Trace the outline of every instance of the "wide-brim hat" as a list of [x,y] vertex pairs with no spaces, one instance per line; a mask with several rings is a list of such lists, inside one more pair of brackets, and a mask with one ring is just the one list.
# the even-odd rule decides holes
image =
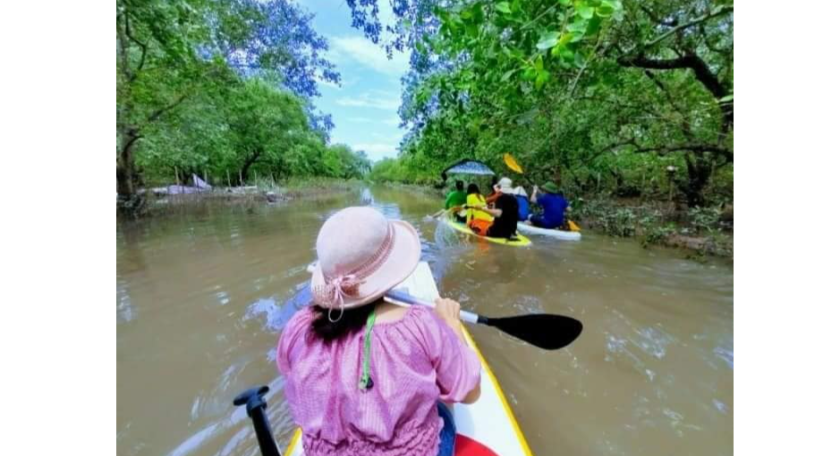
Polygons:
[[503,178],[499,180],[498,184],[502,193],[511,194],[513,194],[514,189],[512,187],[512,180],[506,177],[503,177]]
[[559,193],[559,188],[552,182],[547,182],[540,188],[545,191],[551,193]]

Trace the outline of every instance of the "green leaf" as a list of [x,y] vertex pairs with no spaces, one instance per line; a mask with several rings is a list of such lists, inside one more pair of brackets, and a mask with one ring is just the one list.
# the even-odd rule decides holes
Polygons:
[[565,60],[574,60],[574,52],[569,49],[565,45],[559,44],[552,49],[551,54],[554,57]]
[[574,37],[575,36],[571,33],[565,33],[561,38],[558,43],[558,45],[560,45],[564,46],[570,42],[571,42]]
[[574,52],[564,45],[559,44],[553,48],[551,52],[552,56],[561,59],[561,61],[570,62],[574,61],[575,56]]
[[603,21],[602,17],[593,17],[589,22],[586,30],[586,34],[592,36],[596,35],[600,32]]
[[482,4],[481,3],[477,3],[472,7],[473,12],[473,16],[475,23],[480,23],[484,22],[485,17],[484,16],[484,12],[482,8]]
[[567,6],[571,3],[571,0],[558,0],[558,2],[560,5]]
[[593,17],[595,9],[589,5],[587,7],[585,3],[578,3],[575,8],[577,13],[581,18],[586,19],[590,19]]
[[543,71],[539,71],[536,77],[535,82],[535,86],[537,90],[540,90],[550,78],[550,75],[548,71],[542,70]]
[[478,37],[479,33],[479,29],[478,25],[474,24],[468,24],[466,27],[467,33],[472,37]]
[[501,2],[495,5],[495,7],[497,11],[507,14],[511,13],[510,3],[508,2]]
[[536,78],[537,72],[533,67],[529,67],[524,71],[522,75],[522,79],[527,80],[533,80]]
[[585,65],[585,60],[583,56],[578,53],[574,55],[574,65],[578,68],[583,68]]
[[545,50],[553,47],[559,42],[560,32],[550,31],[552,32],[544,32],[540,37],[538,42],[536,46],[538,50]]
[[534,65],[534,67],[538,72],[543,70],[544,66],[542,55],[541,55],[535,60]]
[[513,69],[508,71],[502,76],[501,80],[504,82],[508,81],[517,70],[518,69]]
[[613,7],[609,5],[602,5],[597,8],[596,13],[599,17],[606,18],[610,17],[613,13],[615,11]]
[[568,31],[573,33],[577,32],[584,33],[588,25],[588,21],[582,20],[578,18],[573,22],[566,27]]
[[734,95],[728,95],[719,99],[719,103],[723,103],[732,102],[734,99]]

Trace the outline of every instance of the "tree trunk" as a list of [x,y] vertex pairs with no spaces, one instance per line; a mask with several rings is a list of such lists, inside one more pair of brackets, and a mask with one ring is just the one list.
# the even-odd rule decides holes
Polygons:
[[134,165],[134,148],[141,137],[137,130],[132,128],[122,134],[122,146],[119,152],[116,165],[117,191],[119,194],[119,210],[125,215],[136,215],[138,211],[142,208],[144,202],[141,197],[137,193],[137,187],[135,186],[136,172]]
[[714,165],[712,161],[706,156],[699,154],[685,154],[688,173],[688,180],[680,184],[680,188],[687,200],[687,204],[689,208],[703,206],[705,202],[703,195],[703,190],[709,181]]
[[245,184],[244,179],[247,179],[248,173],[250,166],[254,164],[261,155],[261,151],[258,150],[253,152],[251,156],[247,159],[240,170],[240,184],[241,186]]

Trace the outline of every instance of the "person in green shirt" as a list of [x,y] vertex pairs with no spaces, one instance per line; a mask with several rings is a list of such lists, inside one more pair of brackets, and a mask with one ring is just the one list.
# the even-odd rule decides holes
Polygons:
[[448,210],[456,206],[461,206],[466,203],[467,195],[464,189],[464,185],[463,181],[458,180],[456,183],[455,190],[451,191],[447,196],[445,202],[444,209]]
[[[454,207],[463,206],[466,204],[467,195],[464,189],[464,182],[459,180],[456,183],[456,189],[448,193],[444,204],[444,208],[433,215],[431,218],[437,218],[444,214]],[[460,212],[454,215],[456,220],[464,224],[466,211],[462,209]]]

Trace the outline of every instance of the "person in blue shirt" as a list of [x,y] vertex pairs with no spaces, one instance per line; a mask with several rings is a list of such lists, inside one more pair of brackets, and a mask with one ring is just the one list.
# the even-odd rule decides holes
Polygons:
[[564,229],[566,224],[565,217],[566,210],[569,210],[569,204],[556,185],[552,182],[548,182],[542,186],[542,194],[538,199],[537,195],[540,190],[539,186],[534,186],[533,192],[531,196],[531,202],[535,203],[541,206],[544,212],[540,215],[532,214],[528,222],[534,226],[551,229],[556,228]]

